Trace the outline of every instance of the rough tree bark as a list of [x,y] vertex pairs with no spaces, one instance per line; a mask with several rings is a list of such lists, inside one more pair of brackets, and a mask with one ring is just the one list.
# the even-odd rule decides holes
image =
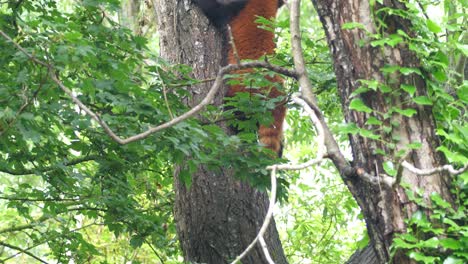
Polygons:
[[[426,95],[426,83],[416,74],[405,76],[395,73],[388,78],[381,73],[381,68],[386,65],[394,65],[404,67],[419,68],[419,61],[406,45],[399,45],[393,48],[387,46],[384,50],[371,47],[366,33],[360,29],[342,30],[342,24],[350,22],[361,23],[368,32],[376,33],[377,29],[372,20],[373,14],[368,0],[312,0],[316,8],[326,33],[334,62],[334,66],[346,121],[355,123],[362,128],[373,129],[365,123],[370,115],[362,112],[350,111],[349,106],[351,99],[349,95],[360,86],[359,79],[375,80],[388,85],[395,90],[402,84],[410,84],[416,87],[418,95]],[[414,104],[405,95],[392,96],[376,91],[361,95],[361,99],[374,110],[385,113],[393,106],[405,109],[410,107],[417,110],[417,114],[409,118],[394,113],[390,120],[382,120],[387,126],[394,125],[393,130],[389,133],[381,133],[381,138],[395,146],[355,135],[350,136],[354,165],[376,175],[384,172],[383,163],[400,151],[407,152],[406,160],[420,168],[433,168],[443,164],[443,158],[435,150],[439,143],[435,131],[434,119],[430,107],[424,107]],[[389,248],[396,233],[405,232],[406,228],[404,219],[411,216],[419,207],[409,201],[402,187],[394,189],[383,184],[372,185],[358,177],[344,179],[346,184],[357,201],[363,212],[371,241],[371,247],[357,253],[350,259],[350,263],[385,263],[389,261]],[[407,183],[415,189],[419,188],[423,189],[426,200],[432,192],[436,192],[451,202],[448,176],[441,174],[430,176],[418,176],[407,170],[402,170],[402,181]],[[394,16],[388,16],[386,22],[389,26],[385,34],[395,33],[398,28],[408,33],[412,34],[409,22]],[[397,263],[413,263],[400,251],[391,262]],[[384,6],[401,9],[405,7],[398,1],[384,0]],[[411,143],[421,143],[422,148],[410,152],[406,147]],[[384,156],[376,153],[377,148],[383,150],[389,155]]]
[[[231,172],[223,169],[222,172],[212,172],[202,165],[192,177],[192,184],[189,189],[180,181],[176,172],[175,179],[175,186],[176,198],[174,211],[179,239],[183,252],[186,261],[201,263],[226,263],[232,260],[244,250],[255,237],[261,226],[268,207],[268,196],[252,188],[247,184],[234,179]],[[208,21],[202,13],[188,0],[155,0],[160,40],[161,56],[172,63],[181,63],[192,66],[194,78],[207,79],[215,76],[219,69],[223,60],[222,55],[222,37]],[[270,226],[265,238],[270,252],[276,263],[287,263],[274,222]],[[186,101],[190,107],[202,100],[210,87],[211,83],[189,87],[192,97]],[[241,263],[267,263],[260,246],[256,247],[245,259]],[[218,93],[214,103],[218,105],[223,102],[223,93]]]

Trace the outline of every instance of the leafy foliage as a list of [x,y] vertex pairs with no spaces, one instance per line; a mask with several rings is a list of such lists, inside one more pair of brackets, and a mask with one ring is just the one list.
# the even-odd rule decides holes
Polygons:
[[[362,86],[355,95],[378,89],[383,93],[408,98],[415,107],[431,106],[438,126],[437,132],[443,141],[438,150],[444,153],[449,162],[460,165],[467,164],[467,133],[468,129],[466,108],[467,104],[463,94],[466,89],[466,53],[463,48],[467,44],[463,33],[466,29],[466,1],[418,1],[406,3],[406,9],[376,8],[376,23],[382,28],[392,27],[387,22],[388,17],[395,16],[409,24],[409,31],[395,30],[395,34],[373,34],[371,45],[375,47],[406,45],[420,59],[421,65],[413,68],[394,65],[385,65],[381,71],[388,76],[396,73],[403,76],[417,75],[425,82],[427,90],[425,95],[418,94],[417,88],[411,83],[402,84],[398,89],[392,88],[391,78],[386,84],[375,81],[362,81]],[[454,177],[452,189],[454,201],[446,201],[435,192],[427,198],[420,189],[415,193],[412,186],[406,186],[408,197],[420,208],[408,221],[408,233],[396,235],[393,246],[393,255],[399,249],[404,249],[411,258],[422,263],[463,263],[467,262],[466,249],[466,198],[468,191],[466,187],[467,173]],[[395,106],[389,109],[389,113],[376,113],[356,97],[350,105],[354,110],[369,113],[374,113],[387,119],[394,114],[410,117],[416,114],[413,108],[399,108]],[[398,172],[393,162],[389,161],[383,167],[388,175],[397,176]],[[438,22],[427,13],[428,9],[446,11]],[[377,120],[371,123],[386,133],[393,128],[386,128],[384,123]],[[409,149],[419,149],[419,144],[409,145]],[[360,25],[348,24],[348,28],[360,28]],[[395,153],[396,158],[402,157],[405,152]],[[428,218],[424,212],[431,212]],[[360,133],[359,129],[355,129],[354,133]],[[374,134],[366,136],[372,138]],[[375,139],[381,139],[378,135]]]
[[[201,162],[215,168],[227,166],[258,174],[258,168],[265,168],[266,153],[257,145],[240,144],[241,138],[226,136],[219,127],[190,120],[144,140],[122,146],[114,142],[62,92],[49,77],[49,69],[31,61],[29,57],[1,37],[0,45],[3,52],[0,61],[1,74],[0,135],[0,174],[3,214],[1,255],[3,260],[17,258],[19,248],[27,251],[38,258],[55,259],[61,262],[120,262],[127,259],[143,263],[151,251],[167,261],[178,261],[179,254],[172,215],[173,194],[172,187],[173,163],[185,164],[186,176]],[[32,56],[51,65],[63,84],[72,89],[74,94],[95,112],[121,137],[127,137],[145,130],[152,125],[162,123],[188,110],[183,101],[190,96],[183,87],[199,82],[188,77],[191,69],[183,65],[170,65],[160,59],[147,46],[147,40],[120,26],[113,18],[120,7],[119,1],[84,1],[77,5],[45,0],[41,1],[11,1],[1,4],[1,28]],[[127,240],[132,248],[144,246],[142,255],[136,251],[128,255],[130,248],[121,243]],[[257,177],[258,185],[266,185],[268,178]],[[112,241],[117,243],[113,249],[104,244]],[[108,250],[118,250],[122,255],[113,255]],[[184,163],[187,156],[193,157],[188,163]],[[190,185],[190,177],[185,177],[186,184]],[[243,150],[246,155],[235,155]]]
[[[188,187],[191,183],[191,175],[201,163],[211,170],[234,169],[240,178],[265,191],[269,182],[266,166],[279,161],[271,159],[272,153],[258,145],[255,132],[258,124],[267,124],[273,121],[269,112],[281,98],[266,100],[263,94],[238,93],[222,107],[210,106],[202,115],[202,121],[191,119],[137,142],[122,146],[113,141],[60,90],[50,78],[51,70],[33,62],[26,54],[4,39],[0,37],[0,190],[0,260],[22,263],[53,260],[63,263],[115,263],[119,262],[150,263],[156,258],[165,263],[180,263],[181,259],[172,214],[174,196],[172,188],[173,164],[179,164],[182,169],[180,177]],[[200,83],[190,77],[191,69],[184,65],[172,65],[158,57],[153,45],[155,41],[136,35],[116,20],[122,4],[116,0],[97,0],[68,1],[39,0],[35,1],[4,1],[0,3],[0,28],[32,56],[53,66],[53,72],[75,95],[95,112],[122,138],[134,135],[188,111],[185,103],[191,96],[185,87]],[[343,116],[328,48],[318,19],[302,19],[304,50],[311,81],[330,126],[345,149],[348,133],[380,141],[380,131],[388,134],[398,125],[385,122],[395,115],[410,117],[417,113],[413,108],[394,106],[385,113],[377,113],[358,95],[377,90],[394,97],[403,95],[418,106],[433,106],[438,125],[437,133],[443,141],[440,149],[450,163],[467,163],[468,150],[467,105],[468,84],[458,66],[467,57],[465,2],[445,0],[440,8],[447,11],[440,22],[421,13],[436,1],[409,2],[407,11],[380,9],[375,18],[380,27],[386,27],[385,16],[394,15],[410,20],[418,36],[410,36],[401,30],[389,35],[378,33],[369,35],[373,47],[408,45],[422,60],[421,68],[387,65],[381,69],[388,77],[395,73],[405,76],[415,74],[423,77],[429,90],[428,95],[420,96],[413,84],[405,84],[398,87],[372,80],[362,80],[360,89],[354,92],[351,109],[377,115],[366,121],[377,130],[360,129],[354,124],[342,125]],[[355,202],[334,171],[327,167],[299,174],[286,172],[280,176],[280,197],[284,207],[278,218],[286,251],[292,263],[336,263],[345,261],[355,248],[364,246],[367,241]],[[395,238],[394,249],[405,249],[413,259],[423,262],[461,263],[466,260],[466,185],[468,177],[467,172],[454,180],[455,209],[434,194],[429,205],[416,192],[407,194],[423,209],[434,211],[429,219],[418,213],[408,220],[409,233]],[[313,134],[310,123],[299,109],[289,104],[286,138],[289,159],[302,162],[314,156]],[[260,18],[263,27],[278,32],[278,55],[270,60],[279,65],[291,66],[289,20],[283,12],[276,23]],[[260,88],[271,84],[265,76],[273,76],[268,70],[245,74],[242,81]],[[223,120],[242,131],[230,137],[217,124]],[[390,160],[384,166],[385,173],[396,176],[398,172]],[[308,17],[315,12],[310,2],[305,2],[302,12]],[[300,90],[294,82],[286,82],[287,95]],[[360,24],[346,24],[343,29],[360,28]],[[231,82],[238,82],[239,75],[230,75]],[[351,231],[345,230],[351,225],[357,229]],[[239,111],[246,118],[238,119]],[[407,148],[417,149],[417,143]]]

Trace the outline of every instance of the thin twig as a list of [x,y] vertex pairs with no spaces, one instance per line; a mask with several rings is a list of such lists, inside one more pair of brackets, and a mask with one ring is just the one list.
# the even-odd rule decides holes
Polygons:
[[[94,222],[94,223],[89,224],[78,228],[54,235],[31,246],[23,250],[27,251],[32,249],[36,247],[54,239],[60,236],[66,235],[67,234],[74,233],[92,226],[97,225],[105,225],[103,224],[102,224]],[[19,253],[14,254],[4,259],[0,259],[0,262],[4,263],[8,260],[15,258],[17,256],[23,252],[19,252]]]
[[0,242],[0,245],[6,247],[10,248],[25,254],[33,258],[42,263],[48,264],[49,263],[45,261],[38,257],[26,250],[16,246],[2,242]]
[[164,264],[165,263],[161,256],[158,253],[151,243],[149,243],[146,239],[144,240],[145,242],[150,248],[157,257],[160,260],[161,264]]
[[22,231],[26,229],[30,229],[52,218],[53,217],[47,216],[43,216],[35,220],[34,221],[33,223],[16,226],[5,228],[1,230],[0,229],[0,234],[8,233],[13,232]]
[[267,245],[262,235],[259,239],[260,244],[264,253],[268,263],[271,264],[275,264],[272,258],[271,257],[270,253],[269,253]]
[[[86,198],[41,198],[29,198],[10,196],[0,196],[0,200],[16,201],[29,202],[62,202],[77,201],[81,201]],[[1,230],[0,232],[1,234]]]
[[[163,94],[164,99],[166,106],[167,109],[170,117],[172,118],[170,119],[174,119],[174,116],[171,110],[170,105],[168,101],[167,94],[167,89],[166,85],[164,81],[161,82],[161,83]],[[161,76],[159,68],[157,68],[157,71],[160,76]]]
[[241,62],[235,42],[230,25],[227,25],[227,30],[229,38],[230,41],[229,41],[232,48],[234,58],[236,59],[237,64],[240,64]]
[[[265,233],[272,218],[273,214],[273,210],[275,205],[276,199],[276,189],[277,191],[276,174],[277,169],[278,168],[274,167],[271,170],[271,189],[269,205],[265,218],[265,219],[261,227],[259,232],[255,238],[247,248],[230,264],[240,263],[240,260],[248,254],[254,247],[259,239],[262,238]],[[269,255],[270,254],[266,251],[265,256]],[[264,250],[268,251],[269,250],[264,248]]]

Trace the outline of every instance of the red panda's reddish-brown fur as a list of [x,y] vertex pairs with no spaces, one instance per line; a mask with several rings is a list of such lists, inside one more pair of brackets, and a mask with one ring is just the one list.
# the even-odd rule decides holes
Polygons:
[[[234,0],[230,2],[245,2],[245,5],[240,11],[236,10],[234,15],[227,21],[231,29],[233,39],[237,54],[235,54],[231,44],[228,44],[228,64],[236,64],[239,59],[257,59],[265,55],[269,55],[273,54],[276,46],[274,40],[274,33],[260,28],[255,21],[259,17],[264,17],[270,19],[275,17],[279,6],[279,0],[250,0],[242,1]],[[286,108],[283,102],[276,106],[272,114],[275,121],[269,126],[260,125],[258,133],[259,141],[268,148],[274,151],[280,156],[282,152],[283,123],[286,112]],[[280,91],[274,87],[265,87],[258,92],[267,92],[268,98],[274,98],[284,95],[282,91]],[[226,96],[233,96],[238,92],[251,91],[242,85],[233,85],[228,88]],[[197,1],[207,5],[214,6],[214,0]],[[270,80],[282,84],[282,80],[278,75]],[[209,15],[210,12],[215,10],[203,10]],[[229,14],[225,9],[223,13]],[[221,7],[218,6],[218,12]]]

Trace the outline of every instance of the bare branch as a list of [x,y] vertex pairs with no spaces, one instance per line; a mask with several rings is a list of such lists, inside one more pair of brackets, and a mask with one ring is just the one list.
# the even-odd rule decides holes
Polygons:
[[262,248],[266,258],[269,264],[275,264],[269,253],[267,245],[262,235],[259,239],[260,244]]
[[[24,251],[28,251],[36,247],[54,239],[60,236],[63,236],[72,233],[74,233],[92,226],[97,225],[104,225],[104,224],[93,222],[93,223],[86,225],[80,227],[75,229],[70,230],[60,233],[53,235],[41,241],[36,243],[29,247],[25,249],[24,250]],[[12,255],[4,259],[1,259],[0,262],[2,263],[6,263],[6,261],[14,258],[20,254],[24,252],[23,251],[19,251],[21,252]]]
[[[272,218],[273,214],[273,210],[275,205],[276,199],[277,182],[276,181],[276,173],[277,169],[275,165],[271,170],[271,189],[269,205],[264,221],[261,227],[259,232],[255,238],[251,243],[231,264],[240,263],[240,260],[248,254],[254,247],[261,237],[262,238],[265,233]],[[270,255],[267,248],[263,247],[264,255],[265,253],[267,260]],[[268,263],[274,263],[273,261]],[[271,261],[271,256],[270,259]]]
[[22,231],[26,229],[30,229],[52,218],[53,217],[47,216],[43,216],[41,217],[33,222],[34,223],[22,225],[5,228],[0,230],[0,234],[8,233],[13,232]]
[[308,77],[305,65],[306,65],[303,54],[300,31],[300,0],[290,0],[290,7],[291,10],[290,15],[291,26],[290,26],[292,42],[292,50],[295,68],[298,75],[298,79],[301,90],[301,97],[314,111],[320,122],[324,132],[324,140],[328,157],[332,160],[343,178],[356,176],[355,171],[345,158],[327,124],[318,106],[316,97],[313,92],[313,87]]
[[302,99],[296,95],[291,98],[295,103],[299,104],[309,116],[311,120],[317,131],[317,136],[318,140],[317,147],[318,149],[316,158],[302,164],[283,164],[266,167],[271,170],[271,169],[275,168],[279,170],[301,170],[317,164],[323,161],[326,155],[325,138],[324,130],[322,124],[317,116],[315,111]]
[[264,68],[290,77],[297,78],[296,72],[262,61],[245,62],[235,65],[228,65],[220,69],[211,88],[204,99],[197,105],[185,113],[167,122],[151,128],[139,134],[123,139],[114,133],[104,120],[97,114],[95,113],[76,97],[70,89],[64,85],[55,71],[55,67],[52,65],[42,61],[30,54],[23,48],[2,31],[0,31],[0,35],[9,41],[18,49],[34,62],[40,65],[48,68],[50,77],[60,88],[64,92],[70,97],[75,104],[100,125],[109,136],[115,141],[123,145],[146,138],[155,133],[175,125],[197,114],[213,101],[216,94],[222,85],[224,75],[230,72],[242,69],[253,68]]
[[415,167],[407,161],[403,161],[401,164],[403,167],[416,174],[420,176],[427,176],[442,172],[447,172],[452,175],[458,175],[468,171],[468,164],[465,164],[462,168],[457,170],[451,165],[444,165],[440,167],[428,169],[420,169]]
[[232,30],[229,24],[227,26],[227,30],[229,38],[229,42],[230,42],[234,57],[235,57],[237,64],[240,64],[241,62],[241,60],[239,56],[232,32]]
[[380,173],[376,176],[369,173],[362,168],[356,167],[358,168],[353,168],[355,172],[354,173],[362,179],[367,182],[374,185],[380,185],[380,181],[381,181],[386,185],[390,187],[394,186],[396,182],[396,179],[385,174]]
[[150,242],[149,243],[147,239],[144,239],[144,241],[150,248],[159,260],[161,264],[165,264],[164,260],[161,257],[158,253],[157,251]]
[[[0,200],[16,201],[29,202],[63,202],[76,201],[80,201],[88,198],[84,197],[74,198],[29,198],[10,196],[0,196]],[[1,234],[1,230],[0,232]]]
[[[30,175],[39,173],[48,172],[54,170],[58,164],[52,166],[43,168],[35,169],[30,169],[14,170],[6,168],[1,168],[0,166],[0,172],[6,173],[12,175],[19,176],[26,175]],[[68,161],[63,162],[64,167],[65,166],[72,166],[85,162],[96,160],[99,156],[91,155],[90,156],[82,157]]]
[[10,248],[25,254],[33,258],[42,263],[48,264],[46,263],[49,263],[45,261],[36,256],[30,252],[26,250],[16,246],[2,242],[0,242],[0,246],[2,246]]

